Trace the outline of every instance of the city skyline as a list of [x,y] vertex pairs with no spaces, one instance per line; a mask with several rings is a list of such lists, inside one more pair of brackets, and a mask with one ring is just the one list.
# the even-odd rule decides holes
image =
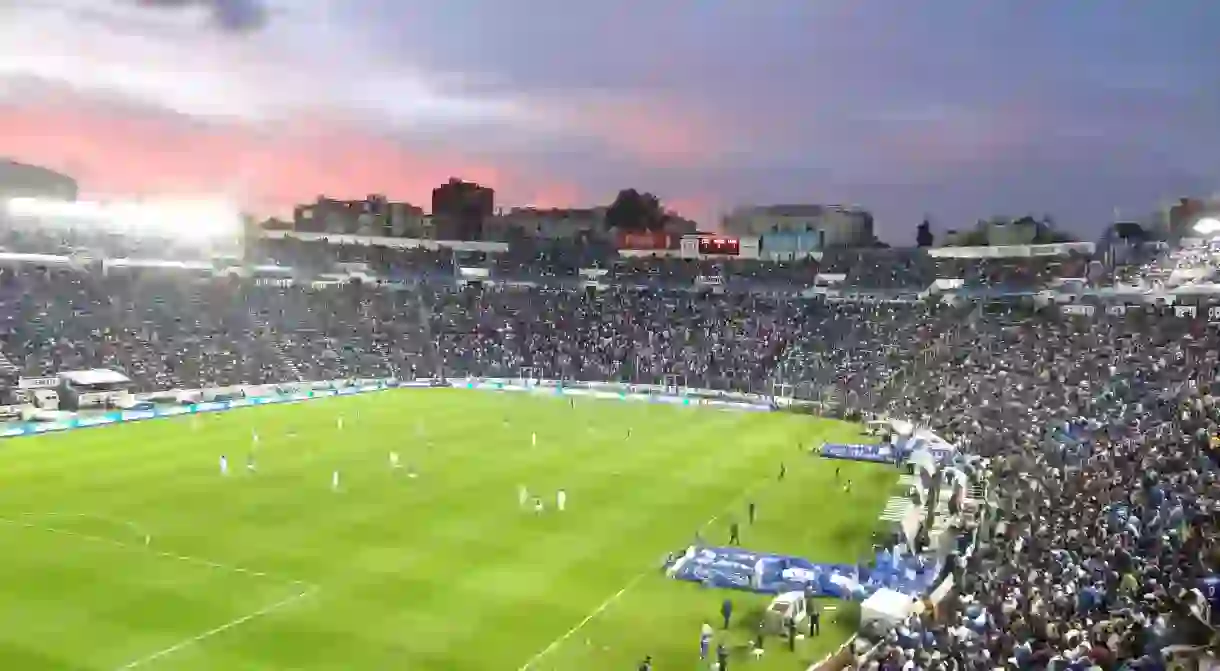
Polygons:
[[1220,20],[1220,6],[1189,0],[1162,6],[1090,1],[1076,3],[943,0],[921,4],[782,1],[732,6],[665,0],[584,6],[548,0],[515,3],[463,0],[427,7],[377,0],[367,2],[215,0],[30,0],[0,7],[0,154],[73,174],[85,195],[224,194],[261,214],[281,214],[320,195],[347,199],[378,193],[426,207],[431,189],[454,175],[497,188],[497,205],[559,207],[608,204],[621,187],[656,192],[669,207],[708,226],[735,205],[780,202],[856,203],[875,212],[881,237],[903,243],[926,212],[941,231],[993,215],[1051,214],[1066,230],[1098,234],[1116,208],[1140,216],[1170,197],[1213,193],[1219,184],[1220,91],[1210,70],[1220,53],[1207,31]]

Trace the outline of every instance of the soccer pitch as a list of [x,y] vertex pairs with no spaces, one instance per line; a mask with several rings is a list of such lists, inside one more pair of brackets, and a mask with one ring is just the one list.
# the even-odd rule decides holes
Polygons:
[[[744,548],[795,554],[819,561],[850,563],[868,555],[877,517],[898,481],[893,467],[816,459],[807,449],[825,442],[859,442],[857,425],[780,413],[738,413],[639,403],[556,398],[459,390],[422,389],[393,391],[8,440],[0,444],[0,530],[4,567],[0,574],[0,669],[117,671],[122,669],[243,670],[619,670],[651,654],[658,669],[697,668],[699,628],[705,621],[717,627],[721,600],[732,598],[738,624],[724,635],[738,658],[768,597],[667,580],[660,567],[664,554],[687,546],[698,532],[711,544],[726,541],[729,521],[740,521]],[[800,642],[792,654],[784,641],[771,639],[755,669],[801,669],[841,643],[855,626],[856,610],[841,602],[827,601],[821,636]],[[518,507],[518,487],[543,496],[547,509],[541,514]],[[835,466],[856,484],[848,494],[835,485]],[[567,511],[553,510],[558,489],[568,492]],[[757,503],[758,521],[747,524],[746,502]],[[404,468],[390,469],[389,452],[399,452]],[[228,457],[230,474],[222,478],[217,461]],[[252,452],[257,471],[245,468]]]

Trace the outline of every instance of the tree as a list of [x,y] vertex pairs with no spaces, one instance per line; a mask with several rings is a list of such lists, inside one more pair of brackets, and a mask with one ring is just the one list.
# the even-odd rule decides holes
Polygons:
[[1034,242],[1036,244],[1050,244],[1071,242],[1075,241],[1072,236],[1062,231],[1058,230],[1053,219],[1049,214],[1044,214],[1040,221],[1036,221],[1031,217],[1024,217],[1019,221],[1025,223],[1036,225],[1036,232]]
[[988,240],[985,230],[974,229],[970,231],[962,232],[955,236],[949,244],[949,246],[976,247],[988,246]]
[[917,226],[916,240],[917,246],[922,248],[927,247],[932,247],[934,243],[934,237],[930,229],[931,225],[926,216],[922,223]]
[[669,217],[657,196],[631,188],[620,191],[613,202],[606,211],[605,220],[607,227],[628,231],[649,231],[662,229]]

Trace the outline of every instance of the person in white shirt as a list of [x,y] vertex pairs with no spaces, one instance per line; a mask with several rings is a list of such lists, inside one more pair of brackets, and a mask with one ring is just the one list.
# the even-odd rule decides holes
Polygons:
[[389,456],[389,460],[391,468],[396,470],[400,468],[400,461],[399,456],[397,452],[390,452]]
[[222,476],[227,475],[228,471],[228,466],[227,459],[225,455],[221,455],[219,459],[219,464],[220,472]]
[[337,470],[335,470],[332,475],[332,490],[337,491],[340,486],[340,472]]
[[565,510],[566,506],[566,491],[562,489],[557,491],[556,498],[556,503],[557,509],[561,512]]
[[523,485],[519,485],[518,491],[519,495],[519,507],[523,509],[525,508],[529,501],[529,493],[527,487]]

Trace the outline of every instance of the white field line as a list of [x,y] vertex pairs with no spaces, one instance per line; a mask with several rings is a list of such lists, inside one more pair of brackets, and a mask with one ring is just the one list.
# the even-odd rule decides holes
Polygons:
[[126,671],[170,655],[212,637],[283,608],[316,592],[316,587],[309,587],[301,592],[281,600],[248,614],[230,621],[207,631],[185,639],[175,644],[162,649],[118,667],[117,671]]
[[[649,568],[636,575],[622,588],[610,596],[573,627],[550,643],[517,669],[517,671],[528,671],[538,662],[558,648],[565,642],[581,630],[637,585],[648,575],[656,573],[656,568]],[[775,476],[769,476],[763,480],[742,490],[721,512],[707,520],[698,530],[700,534],[717,521],[725,513],[741,505],[746,499],[763,486],[775,482]]]
[[175,653],[190,646],[283,608],[317,592],[318,586],[300,581],[286,579],[248,568],[220,563],[206,559],[151,549],[152,537],[138,525],[132,522],[93,515],[56,512],[58,513],[24,513],[19,516],[25,519],[41,517],[72,517],[97,519],[126,526],[140,536],[144,544],[136,544],[17,519],[0,517],[0,523],[67,536],[85,541],[105,544],[125,549],[148,552],[160,557],[222,571],[249,575],[285,583],[301,589],[295,594],[197,635],[192,636],[177,643],[122,665],[115,671],[126,671]]

